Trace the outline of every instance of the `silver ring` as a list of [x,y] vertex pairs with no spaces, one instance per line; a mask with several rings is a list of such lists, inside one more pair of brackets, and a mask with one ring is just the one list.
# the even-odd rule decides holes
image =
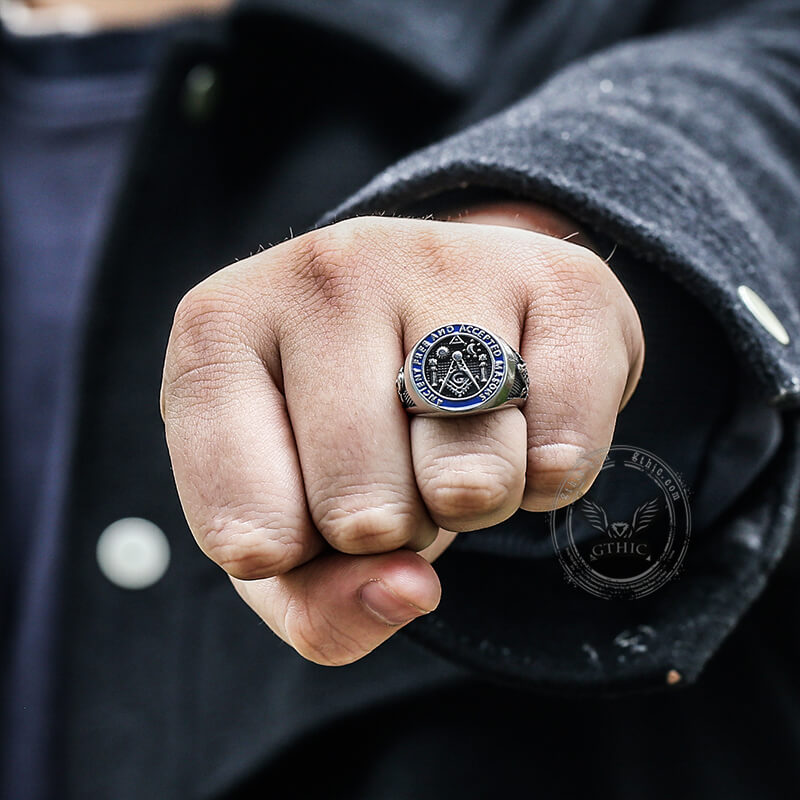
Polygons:
[[397,391],[404,408],[410,413],[432,416],[447,416],[482,413],[510,405],[521,406],[528,398],[529,382],[526,365],[520,355],[500,337],[477,325],[465,324],[451,324],[439,327],[420,339],[408,354],[396,380]]

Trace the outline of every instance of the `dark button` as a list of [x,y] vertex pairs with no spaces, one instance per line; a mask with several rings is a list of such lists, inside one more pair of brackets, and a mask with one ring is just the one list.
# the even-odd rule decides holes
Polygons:
[[195,65],[187,74],[183,88],[182,103],[183,111],[189,119],[200,122],[209,118],[214,112],[219,101],[220,82],[218,70],[212,65],[205,63]]

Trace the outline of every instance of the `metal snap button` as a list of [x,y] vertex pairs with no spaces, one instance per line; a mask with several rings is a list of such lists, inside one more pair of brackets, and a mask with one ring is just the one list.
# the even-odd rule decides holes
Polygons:
[[782,345],[789,345],[790,338],[784,326],[762,298],[748,286],[740,285],[737,291],[739,297],[747,309],[766,331]]

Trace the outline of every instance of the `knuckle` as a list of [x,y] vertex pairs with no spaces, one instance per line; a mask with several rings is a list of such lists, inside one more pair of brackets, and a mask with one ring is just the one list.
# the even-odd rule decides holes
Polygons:
[[179,334],[190,334],[194,332],[199,332],[201,337],[209,331],[221,327],[221,323],[226,322],[234,315],[235,309],[241,304],[241,299],[233,290],[225,289],[220,286],[212,287],[206,282],[199,284],[186,293],[177,306],[174,317],[173,330]]
[[236,290],[217,287],[212,289],[201,283],[192,289],[182,298],[175,312],[167,361],[169,367],[167,377],[205,365],[223,361],[232,350],[240,347],[244,338],[244,327],[241,311],[243,299]]
[[[324,309],[337,315],[351,313],[356,306],[363,310],[364,300],[368,301],[370,306],[388,301],[398,290],[394,279],[398,245],[396,237],[392,238],[390,221],[377,217],[359,217],[341,221],[329,226],[305,234],[294,241],[294,256],[290,261],[288,286],[284,288],[295,307],[302,306],[306,313]],[[376,260],[380,260],[383,269],[375,270]]]
[[509,460],[497,455],[488,458],[484,455],[479,460],[462,457],[455,459],[433,460],[420,470],[419,478],[425,503],[434,520],[448,523],[442,527],[462,527],[458,522],[467,523],[473,520],[495,515],[502,512],[512,513],[518,504],[521,488],[521,481]]
[[329,307],[337,311],[343,310],[352,294],[357,277],[357,272],[352,262],[352,236],[347,227],[344,231],[338,228],[345,223],[338,223],[337,225],[311,232],[298,239],[295,248],[295,257],[291,265],[292,287],[298,295],[297,300],[305,306],[309,305]]
[[448,280],[466,270],[475,271],[475,241],[465,227],[451,227],[441,223],[423,223],[416,225],[415,236],[407,243],[411,252],[421,263],[425,263],[427,273]]
[[305,548],[298,534],[298,527],[289,525],[285,515],[265,514],[258,515],[252,512],[249,519],[240,515],[236,517],[228,516],[218,517],[208,523],[198,532],[197,537],[205,554],[233,577],[243,580],[252,580],[271,577],[288,571],[304,561]]
[[239,548],[234,552],[228,552],[221,550],[218,556],[211,556],[226,573],[232,577],[242,580],[257,580],[270,577],[283,573],[289,569],[284,555],[273,552],[274,548],[263,545],[257,548]]
[[404,546],[413,538],[419,523],[417,516],[407,504],[399,499],[378,505],[370,505],[374,500],[352,495],[344,500],[335,498],[336,505],[329,505],[318,518],[317,525],[324,538],[342,552],[352,554],[364,554],[390,551]]
[[540,305],[544,302],[556,311],[568,317],[606,308],[612,304],[615,294],[612,289],[612,274],[605,262],[589,250],[572,245],[565,246],[559,242],[559,247],[547,255],[544,275],[546,279],[538,282],[536,292]]
[[567,442],[558,442],[538,445],[528,450],[527,478],[524,507],[530,511],[549,511],[571,503],[587,491],[597,474],[607,451],[595,450]]

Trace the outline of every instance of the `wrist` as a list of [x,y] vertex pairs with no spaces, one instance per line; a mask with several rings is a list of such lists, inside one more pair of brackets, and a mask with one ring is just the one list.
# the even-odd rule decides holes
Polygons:
[[497,200],[470,206],[465,208],[456,208],[440,216],[442,220],[482,224],[487,224],[526,229],[565,240],[597,252],[596,248],[581,224],[574,221],[571,217],[547,206],[528,201],[518,200]]

